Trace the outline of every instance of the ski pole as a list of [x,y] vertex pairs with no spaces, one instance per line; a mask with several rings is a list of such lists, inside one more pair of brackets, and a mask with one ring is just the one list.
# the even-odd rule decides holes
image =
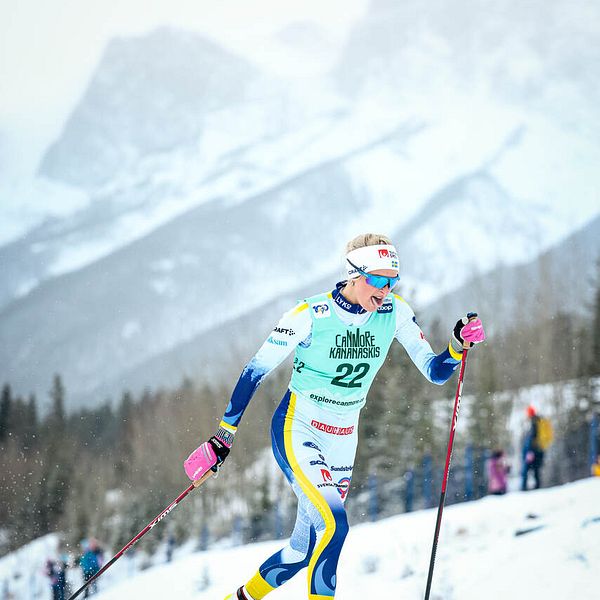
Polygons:
[[454,437],[456,429],[462,394],[463,382],[464,375],[468,350],[463,348],[460,370],[453,411],[453,416],[449,436],[445,467],[442,483],[440,500],[438,508],[437,517],[430,562],[425,596],[425,600],[429,600],[435,560],[439,534],[440,530],[443,510],[445,501],[446,489],[453,447]]
[[76,592],[70,596],[68,600],[73,600],[79,596],[87,587],[104,573],[109,568],[126,552],[134,545],[149,531],[164,518],[192,491],[203,483],[207,479],[214,474],[212,470],[210,470],[198,480],[195,481],[185,490],[166,508],[147,525],[95,574],[82,586]]

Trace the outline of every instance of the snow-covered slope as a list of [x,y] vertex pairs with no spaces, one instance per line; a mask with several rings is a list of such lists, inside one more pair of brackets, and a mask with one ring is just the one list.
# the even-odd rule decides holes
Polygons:
[[[434,574],[432,597],[437,600],[500,600],[509,596],[515,600],[538,598],[557,600],[574,597],[583,600],[597,600],[597,571],[600,566],[600,479],[596,478],[539,491],[509,493],[506,497],[487,497],[479,501],[450,506],[445,508]],[[342,553],[338,575],[338,597],[342,600],[391,597],[416,600],[423,597],[435,521],[435,509],[397,516],[374,523],[357,525],[352,528]],[[190,552],[189,546],[176,551],[174,562],[135,573],[135,563],[125,556],[111,568],[103,580],[98,600],[145,599],[220,600],[251,576],[262,561],[283,544],[276,541],[231,548],[225,546],[205,552]],[[32,590],[43,589],[41,570],[44,559],[53,552],[53,544],[42,540],[0,560],[0,580],[16,592],[18,600],[51,597],[33,594]],[[268,597],[300,600],[306,598],[305,573],[301,574]],[[27,577],[19,570],[23,569],[36,575]],[[74,573],[71,577],[74,585],[80,584]],[[211,493],[208,487],[198,493]],[[16,571],[22,576],[14,579]]]

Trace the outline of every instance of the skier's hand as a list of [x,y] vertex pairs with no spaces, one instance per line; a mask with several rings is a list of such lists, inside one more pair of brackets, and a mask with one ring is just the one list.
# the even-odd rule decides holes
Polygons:
[[209,470],[217,471],[227,457],[233,444],[234,433],[228,430],[223,427],[219,427],[217,433],[191,453],[184,463],[184,469],[189,478],[193,481],[196,481],[203,477]]
[[454,351],[461,354],[464,348],[471,348],[476,344],[485,340],[485,332],[481,321],[476,313],[471,312],[465,317],[459,319],[454,327],[450,342]]

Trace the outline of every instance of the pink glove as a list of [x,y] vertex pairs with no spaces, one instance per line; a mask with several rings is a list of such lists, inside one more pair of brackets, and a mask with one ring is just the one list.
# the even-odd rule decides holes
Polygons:
[[217,471],[222,464],[229,453],[233,443],[234,434],[220,426],[217,433],[191,453],[189,457],[184,461],[184,469],[189,478],[193,481],[196,481],[203,477],[209,470]]
[[468,347],[472,347],[477,343],[484,341],[486,337],[481,320],[478,318],[477,313],[469,313],[457,322],[454,328],[451,340],[452,347],[457,353],[461,353],[464,348],[465,343]]
[[217,456],[211,444],[207,441],[190,454],[190,456],[184,461],[184,468],[187,475],[192,481],[196,481],[200,478],[217,464]]
[[460,331],[461,336],[465,342],[469,342],[473,344],[481,342],[485,340],[485,332],[480,318],[477,317],[469,321]]

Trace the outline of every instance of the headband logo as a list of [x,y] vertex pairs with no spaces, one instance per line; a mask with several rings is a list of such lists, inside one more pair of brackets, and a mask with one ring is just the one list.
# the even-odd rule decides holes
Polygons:
[[379,249],[379,256],[382,257],[389,257],[390,254],[388,250],[386,249]]

